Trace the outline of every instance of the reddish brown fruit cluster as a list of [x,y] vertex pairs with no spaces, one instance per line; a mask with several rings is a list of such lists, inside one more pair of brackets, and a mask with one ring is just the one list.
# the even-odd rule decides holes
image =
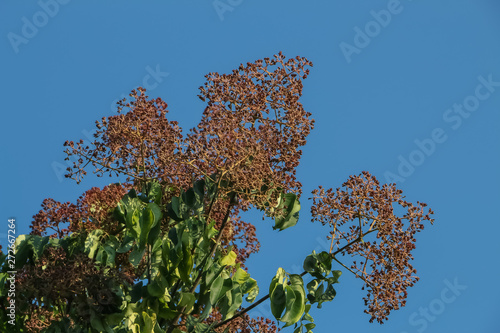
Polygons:
[[118,222],[113,217],[113,211],[118,203],[127,192],[128,186],[118,185],[109,185],[101,189],[94,187],[87,191],[78,199],[76,204],[68,202],[62,203],[50,198],[43,201],[42,208],[33,218],[31,226],[32,234],[39,235],[49,235],[60,238],[67,235],[72,232],[83,230],[103,229],[105,231],[112,234],[118,227]]
[[[73,309],[77,314],[78,320],[89,322],[91,318],[91,310],[103,313],[112,313],[117,311],[121,303],[110,290],[112,280],[122,281],[124,278],[123,273],[115,269],[109,269],[104,275],[103,268],[99,268],[85,255],[80,254],[72,258],[68,257],[62,248],[49,247],[44,253],[36,265],[26,265],[17,273],[16,286],[19,297],[18,304],[29,304],[29,309],[22,309],[23,313],[28,315],[26,326],[30,332],[39,332],[48,327],[54,322],[59,322],[65,317],[69,317],[68,313]],[[67,314],[55,313],[50,309],[51,305],[67,303]]]
[[284,55],[280,53],[273,59],[266,58],[240,67],[229,74],[212,73],[206,76],[207,82],[201,89],[200,98],[208,103],[200,123],[188,136],[187,149],[189,158],[198,169],[209,174],[216,172],[233,185],[228,189],[239,193],[244,202],[262,209],[266,203],[272,204],[281,191],[301,194],[301,184],[294,177],[302,152],[299,148],[305,144],[314,122],[298,100],[302,93],[302,79],[306,78],[309,72],[306,66],[312,66],[311,62],[304,58],[297,57],[285,61]]
[[[242,264],[253,253],[258,251],[259,245],[253,225],[239,219],[239,212],[253,206],[264,210],[275,205],[280,194],[286,192],[301,193],[301,184],[296,180],[295,173],[301,154],[300,147],[305,144],[314,122],[298,101],[302,93],[302,81],[308,74],[306,67],[313,64],[306,59],[299,57],[287,60],[282,53],[270,58],[243,65],[228,75],[207,74],[207,82],[201,89],[200,98],[208,102],[200,124],[191,130],[186,138],[182,136],[181,129],[176,122],[167,120],[167,104],[159,98],[149,99],[142,87],[132,91],[130,102],[122,101],[118,103],[118,115],[107,117],[96,123],[95,141],[86,146],[83,140],[65,142],[67,158],[74,161],[66,176],[80,182],[87,173],[86,168],[91,165],[95,174],[123,177],[125,186],[109,186],[102,189],[94,188],[86,192],[76,203],[61,203],[51,199],[45,199],[31,226],[33,234],[62,237],[72,232],[99,228],[110,234],[117,232],[118,224],[112,213],[113,209],[129,188],[141,189],[142,184],[154,178],[164,186],[163,206],[169,202],[171,197],[191,186],[194,180],[216,174],[219,181],[224,183],[218,195],[223,199],[230,192],[236,193],[238,200],[223,231],[221,242],[223,247],[232,246]],[[215,220],[220,228],[227,206],[226,200],[218,200],[211,207],[209,218]],[[269,321],[256,321],[252,319],[246,325],[262,332],[276,332],[276,327]],[[124,265],[123,272],[129,281],[138,273],[126,265],[126,258],[116,257]],[[228,325],[235,331],[248,332],[239,318]],[[168,217],[161,222],[165,233],[168,228]]]
[[[351,176],[343,185],[344,189],[326,190],[321,187],[313,192],[313,205],[311,209],[314,221],[320,221],[323,225],[328,224],[333,227],[330,238],[332,243],[330,251],[334,257],[338,254],[350,254],[354,260],[349,269],[365,282],[363,288],[367,287],[368,291],[365,302],[368,308],[365,312],[371,315],[370,323],[375,319],[382,324],[390,312],[404,306],[408,288],[414,285],[417,280],[416,271],[410,263],[413,258],[411,252],[415,247],[415,233],[423,229],[425,220],[432,222],[432,210],[424,211],[426,204],[417,202],[417,206],[403,200],[402,191],[397,189],[394,184],[380,186],[376,178],[366,171],[358,176]],[[369,234],[376,235],[375,240],[370,240]],[[334,251],[334,247],[342,246],[339,250]]]

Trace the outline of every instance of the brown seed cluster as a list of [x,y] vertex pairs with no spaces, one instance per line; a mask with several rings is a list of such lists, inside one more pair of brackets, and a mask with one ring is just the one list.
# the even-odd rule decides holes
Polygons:
[[[141,184],[151,179],[159,180],[164,188],[163,204],[203,176],[216,174],[222,186],[219,198],[211,207],[209,218],[216,220],[220,229],[228,207],[227,194],[235,191],[238,202],[232,209],[229,222],[223,230],[221,242],[224,248],[234,246],[233,251],[238,252],[238,261],[242,263],[260,248],[254,226],[239,219],[239,213],[253,206],[266,211],[272,216],[281,212],[267,210],[276,205],[279,195],[284,192],[301,193],[301,185],[296,178],[296,170],[302,153],[301,149],[315,122],[299,101],[302,94],[302,80],[306,78],[313,63],[299,56],[288,60],[280,53],[272,58],[267,58],[243,65],[229,74],[210,73],[204,86],[200,87],[200,98],[207,103],[200,123],[184,137],[177,122],[167,120],[167,104],[159,98],[149,99],[142,87],[132,91],[130,102],[122,101],[118,103],[118,115],[106,117],[96,123],[95,140],[88,147],[83,140],[65,142],[67,158],[74,161],[66,176],[80,182],[87,172],[86,167],[92,165],[94,174],[125,177],[124,185],[111,185],[102,189],[94,188],[84,193],[75,204],[46,199],[31,226],[33,234],[60,237],[82,230],[104,229],[108,233],[117,232],[118,224],[111,211],[130,188],[140,189]],[[339,262],[338,254],[353,256],[353,263],[348,268],[365,282],[368,292],[365,301],[372,319],[382,323],[391,311],[405,304],[406,290],[418,280],[410,263],[415,242],[414,234],[423,229],[425,219],[432,223],[431,210],[424,214],[424,203],[414,205],[406,201],[394,184],[381,186],[367,171],[358,176],[352,176],[337,190],[319,188],[313,192],[312,219],[331,226],[331,254]],[[276,332],[277,328],[270,320],[248,318],[246,314],[227,325],[232,332]],[[144,265],[137,270],[129,266],[126,253],[115,257],[124,281],[133,282]],[[162,224],[165,232],[168,225],[166,216]],[[43,313],[34,314],[33,318],[43,318]],[[40,270],[40,264],[30,269]]]
[[298,100],[302,93],[302,79],[306,78],[309,72],[306,66],[312,66],[311,62],[304,58],[298,57],[286,60],[284,55],[280,53],[272,59],[267,58],[240,67],[229,74],[212,73],[206,76],[207,82],[200,90],[200,98],[208,103],[198,126],[189,132],[187,144],[187,152],[196,167],[206,173],[210,174],[216,172],[232,184],[229,190],[236,191],[244,202],[262,209],[267,202],[274,203],[280,191],[301,193],[301,184],[296,180],[295,171],[301,155],[300,147],[305,144],[314,122]]
[[[66,177],[74,179],[79,182],[86,173],[85,168],[89,163],[95,168],[94,173],[101,177],[105,174],[119,176],[125,175],[128,181],[138,181],[142,179],[154,179],[176,184],[185,183],[178,177],[185,176],[183,152],[181,147],[183,143],[181,130],[176,121],[168,121],[166,117],[167,111],[167,104],[160,98],[149,100],[143,88],[134,89],[129,96],[134,100],[125,104],[125,99],[118,103],[118,115],[107,117],[103,117],[101,122],[96,122],[97,132],[93,135],[96,139],[91,146],[84,146],[83,139],[76,143],[67,140],[65,144],[68,161],[73,155],[78,160],[69,168]],[[121,113],[125,107],[129,112]]]
[[[75,161],[66,176],[79,182],[86,173],[86,166],[92,165],[97,176],[126,176],[126,181],[136,188],[144,181],[151,179],[159,180],[170,191],[165,191],[164,202],[168,202],[173,195],[177,195],[180,189],[189,187],[196,178],[217,173],[219,180],[224,180],[225,186],[220,192],[221,197],[232,191],[238,194],[239,202],[231,217],[230,225],[225,232],[223,242],[235,246],[242,262],[252,253],[258,251],[259,246],[253,225],[242,221],[237,216],[239,210],[245,210],[251,205],[263,210],[269,205],[275,205],[280,192],[301,192],[301,184],[295,179],[295,170],[301,155],[300,147],[304,145],[314,122],[298,100],[302,93],[302,79],[306,78],[309,71],[306,67],[313,64],[306,59],[298,57],[287,60],[281,52],[272,59],[268,58],[241,66],[230,74],[212,73],[206,76],[208,82],[202,87],[200,97],[208,103],[199,125],[184,139],[177,123],[166,119],[168,105],[159,98],[150,100],[142,88],[132,91],[130,102],[120,101],[118,115],[103,118],[97,125],[96,140],[87,147],[82,139],[76,143],[69,141],[65,142],[67,158]],[[215,204],[211,214],[211,218],[224,216],[227,205]],[[56,208],[75,208],[68,203]],[[57,203],[47,202],[47,210]]]
[[[86,230],[102,229],[109,233],[111,233],[118,228],[118,223],[113,217],[113,210],[121,199],[128,191],[128,186],[116,185],[109,185],[102,189],[95,187],[87,191],[78,199],[76,204],[68,202],[62,203],[50,198],[44,200],[42,204],[42,208],[33,218],[31,226],[32,234],[39,235],[49,235],[60,238],[77,231]],[[62,227],[65,223],[69,224]]]
[[[18,308],[19,313],[28,314],[28,319],[25,324],[29,332],[40,332],[47,328],[53,323],[61,320],[74,310],[79,320],[83,323],[88,323],[91,318],[91,310],[102,313],[112,313],[117,311],[122,302],[110,290],[110,286],[114,284],[116,279],[120,281],[124,279],[119,271],[109,269],[105,275],[102,268],[97,268],[91,260],[84,254],[80,254],[73,257],[68,257],[62,248],[49,247],[39,259],[32,264],[26,265],[19,271],[16,278],[17,304],[23,304],[29,308]],[[51,306],[57,306],[66,303],[66,314],[54,312]]]
[[432,210],[424,211],[426,204],[419,202],[415,205],[404,200],[402,193],[394,184],[380,186],[378,180],[368,172],[364,172],[358,176],[351,176],[343,185],[343,189],[325,189],[321,187],[313,191],[313,204],[311,210],[314,221],[319,221],[324,225],[329,224],[333,229],[330,237],[332,245],[330,251],[336,261],[341,261],[335,256],[339,254],[352,256],[353,262],[349,269],[365,282],[363,287],[369,291],[364,299],[368,309],[364,311],[371,315],[370,323],[375,319],[380,323],[386,320],[390,312],[404,306],[408,288],[414,285],[417,280],[416,271],[410,263],[413,258],[411,252],[415,247],[415,233],[422,230],[426,220],[433,223]]
[[[252,318],[246,313],[241,316],[231,321],[227,324],[222,326],[215,329],[215,331],[221,333],[225,332],[252,333],[275,333],[281,331],[275,324],[272,320],[262,317]],[[222,318],[221,314],[217,310],[211,314],[207,320],[206,324],[210,324],[214,322],[221,322]]]

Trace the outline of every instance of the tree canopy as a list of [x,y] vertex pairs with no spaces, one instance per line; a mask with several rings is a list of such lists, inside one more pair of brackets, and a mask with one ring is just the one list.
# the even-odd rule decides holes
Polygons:
[[[315,326],[310,308],[334,300],[342,272],[350,272],[360,279],[367,294],[364,299],[369,320],[383,323],[391,312],[405,305],[407,291],[418,279],[411,263],[416,233],[423,229],[426,222],[433,222],[431,210],[423,203],[408,203],[395,184],[381,184],[368,171],[351,177],[337,189],[320,187],[313,191],[310,208],[313,220],[330,227],[326,236],[331,243],[329,251],[313,252],[305,258],[296,258],[304,264],[302,274],[291,274],[279,266],[272,281],[255,281],[244,262],[260,249],[254,225],[241,219],[240,212],[255,208],[274,221],[273,229],[281,231],[298,224],[303,186],[296,177],[296,170],[307,138],[315,123],[299,101],[302,94],[302,80],[306,79],[312,63],[303,57],[288,58],[280,54],[240,66],[228,74],[209,73],[198,97],[206,103],[200,123],[184,135],[178,123],[167,119],[167,104],[160,98],[150,99],[143,88],[131,91],[130,99],[118,102],[118,114],[96,121],[95,141],[89,146],[83,140],[65,142],[67,159],[73,162],[66,176],[80,182],[89,169],[98,176],[113,176],[117,181],[103,188],[90,188],[74,203],[44,199],[41,210],[33,217],[30,235],[22,235],[9,245],[8,253],[0,253],[0,328],[4,331],[16,325],[20,332],[205,332],[276,332],[279,326],[288,327],[294,332],[311,332]],[[247,312],[258,306],[270,306],[273,318],[251,318]],[[8,290],[15,280],[15,297]],[[9,309],[14,300],[16,310]]]

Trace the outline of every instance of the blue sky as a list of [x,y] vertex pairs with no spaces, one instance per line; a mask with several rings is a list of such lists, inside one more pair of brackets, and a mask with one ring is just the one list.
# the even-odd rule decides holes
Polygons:
[[499,332],[498,316],[500,291],[497,287],[500,224],[498,218],[500,174],[500,2],[455,0],[311,1],[220,0],[194,1],[103,2],[99,1],[40,0],[36,1],[3,1],[0,5],[0,90],[3,94],[1,110],[0,162],[0,243],[6,246],[7,218],[16,217],[18,233],[25,233],[43,198],[51,197],[60,201],[75,201],[88,187],[105,185],[110,181],[89,177],[79,185],[62,177],[64,165],[63,141],[84,138],[92,133],[95,120],[114,114],[114,102],[135,87],[148,85],[148,95],[163,98],[169,105],[169,119],[178,121],[185,130],[196,125],[205,106],[196,96],[207,72],[229,72],[240,64],[282,52],[289,57],[302,55],[315,63],[304,86],[302,102],[317,122],[305,148],[298,175],[304,186],[303,212],[298,226],[279,233],[271,231],[271,221],[261,221],[259,213],[246,216],[256,223],[263,249],[248,263],[263,292],[279,266],[293,271],[313,249],[322,250],[327,230],[310,223],[308,193],[319,185],[337,188],[351,175],[367,169],[382,181],[396,181],[410,201],[425,201],[435,212],[436,223],[419,234],[414,264],[421,279],[410,291],[406,308],[392,313],[386,325],[370,324],[363,310],[361,283],[344,272],[334,301],[314,313],[318,333],[338,331],[363,332]]

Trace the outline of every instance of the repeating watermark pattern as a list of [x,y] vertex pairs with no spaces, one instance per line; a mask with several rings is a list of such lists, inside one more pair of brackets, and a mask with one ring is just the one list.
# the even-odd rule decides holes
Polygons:
[[[146,90],[151,91],[157,88],[164,80],[167,77],[171,74],[167,72],[162,72],[158,63],[154,69],[149,65],[145,67],[147,74],[143,78],[140,86],[144,87]],[[117,107],[117,102],[120,100],[127,99],[129,98],[129,94],[132,89],[131,89],[126,93],[122,93],[119,98],[113,100],[110,106],[111,111],[115,111]]]
[[[161,71],[159,63],[153,68],[149,65],[145,67],[147,74],[143,78],[140,85],[145,88],[149,91],[156,89],[159,85],[159,84],[163,82],[166,77],[170,75],[168,72]],[[65,175],[68,167],[72,167],[74,163],[78,158],[75,156],[73,156],[68,160],[63,163],[54,160],[51,164],[52,169],[54,172],[60,184],[65,178],[64,174]],[[88,130],[82,130],[81,132],[84,137],[84,146],[91,146],[94,139],[94,134],[98,130],[94,129],[90,131]],[[118,101],[123,99],[127,100],[130,96],[128,94],[122,93],[119,98],[112,101],[110,108],[112,112],[116,111]],[[75,159],[73,162],[71,158]]]
[[216,0],[212,2],[212,4],[220,20],[222,21],[224,20],[224,16],[226,12],[232,12],[235,8],[243,3],[243,0]]
[[[352,44],[342,41],[339,45],[340,49],[347,63],[351,64],[353,54],[359,55],[363,49],[365,49],[371,42],[375,38],[381,33],[381,31],[389,25],[394,17],[402,12],[404,8],[400,0],[389,0],[386,5],[386,9],[382,9],[378,11],[372,10],[371,9],[370,14],[373,19],[366,23],[363,28],[356,26],[353,29],[355,33]],[[406,0],[411,2],[413,0]]]
[[[415,172],[415,170],[425,162],[429,157],[435,153],[438,145],[447,141],[448,135],[445,129],[441,127],[437,127],[432,130],[427,138],[414,140],[415,148],[410,153],[405,156],[399,154],[398,159],[399,164],[395,172],[387,171],[383,174],[387,183],[402,183]],[[482,76],[476,77],[479,82],[474,90],[474,93],[465,97],[461,103],[455,103],[449,108],[445,110],[442,117],[444,122],[448,124],[452,130],[456,131],[461,127],[464,120],[470,117],[470,115],[479,109],[481,102],[487,100],[495,91],[497,87],[500,87],[500,81],[493,81],[492,73],[486,77]]]
[[[459,283],[458,278],[454,278],[453,282],[451,282],[447,279],[444,280],[445,287],[441,291],[438,297],[431,300],[426,307],[419,307],[418,311],[413,312],[408,319],[409,324],[416,329],[416,332],[421,333],[427,329],[431,323],[435,322],[439,315],[440,315],[446,310],[447,306],[455,302],[462,293],[468,287]],[[409,333],[409,331],[403,331],[400,333]]]
[[25,16],[21,17],[22,25],[20,33],[8,32],[7,37],[15,54],[19,53],[20,49],[19,48],[21,44],[26,44],[38,34],[39,30],[48,24],[48,22],[58,14],[60,9],[60,5],[67,5],[71,0],[39,0],[37,3],[41,10],[35,12],[31,17],[31,19]]
[[15,223],[16,221],[13,217],[8,220],[8,241],[7,266],[9,270],[7,272],[8,276],[6,280],[9,285],[7,295],[9,304],[7,307],[7,315],[10,319],[8,320],[8,324],[15,325],[16,309],[15,305],[16,295],[16,290],[15,279],[16,275],[15,266],[15,259],[16,251],[15,247],[16,233],[16,227]]

